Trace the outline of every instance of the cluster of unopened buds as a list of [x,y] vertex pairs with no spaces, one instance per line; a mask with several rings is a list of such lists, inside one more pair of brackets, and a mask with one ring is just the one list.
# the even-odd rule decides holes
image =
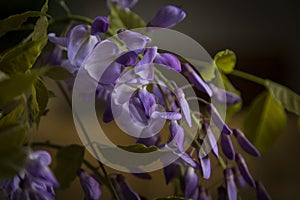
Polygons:
[[[53,33],[48,34],[49,40],[56,45],[51,57],[49,64],[63,66],[76,77],[79,70],[86,74],[87,82],[92,82],[97,85],[96,97],[107,102],[103,120],[106,124],[119,117],[124,110],[125,102],[129,107],[126,114],[131,118],[119,122],[125,130],[137,129],[142,137],[137,137],[136,143],[142,144],[148,147],[155,146],[159,149],[166,148],[171,150],[180,158],[163,168],[167,184],[176,179],[180,180],[181,193],[177,194],[187,199],[211,199],[211,191],[207,190],[199,178],[210,179],[212,170],[211,159],[216,158],[223,171],[224,177],[217,191],[218,199],[224,199],[234,200],[239,198],[238,191],[248,185],[255,188],[258,200],[271,199],[261,182],[255,181],[250,172],[242,154],[236,151],[232,143],[233,136],[245,152],[256,157],[260,156],[259,152],[239,129],[231,129],[224,121],[211,99],[222,105],[234,105],[241,101],[240,97],[204,80],[191,63],[170,52],[161,51],[157,46],[148,46],[151,42],[151,27],[148,35],[131,30],[119,30],[113,39],[106,39],[110,24],[109,20],[103,16],[97,16],[91,25],[79,24],[70,29],[65,36],[58,37]],[[50,156],[44,152],[32,152],[25,171],[12,179],[1,184],[2,188],[7,192],[10,199],[54,199],[53,186],[58,187],[58,183],[47,166],[50,164]],[[171,28],[185,18],[185,12],[180,8],[169,5],[160,9],[147,26],[152,27]],[[184,87],[178,87],[176,83],[165,78],[156,65],[181,74],[186,79],[197,94],[197,100],[201,109],[201,113],[194,113],[189,104],[190,99],[186,96]],[[102,194],[99,181],[81,168],[78,173],[86,199],[99,199]],[[115,175],[111,177],[111,181],[120,199],[125,200],[142,199],[128,184],[123,175]],[[160,123],[163,119],[169,127],[169,135],[167,140],[173,142],[163,143],[159,132],[165,123]],[[190,147],[186,147],[185,141],[189,134],[185,129],[196,126],[196,132]],[[114,2],[120,6],[127,9],[134,5],[135,1]],[[148,173],[135,175],[147,179],[152,178]],[[65,81],[72,89],[75,78]],[[67,52],[67,57],[62,59],[63,51]],[[221,146],[222,153],[218,150]],[[209,156],[211,151],[214,156]]]

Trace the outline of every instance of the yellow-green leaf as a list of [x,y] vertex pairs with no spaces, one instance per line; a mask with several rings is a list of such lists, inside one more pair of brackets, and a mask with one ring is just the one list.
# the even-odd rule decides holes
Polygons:
[[0,60],[0,70],[10,75],[12,74],[19,73],[23,73],[25,72],[32,67],[47,42],[47,38],[44,38],[44,39],[36,41],[31,41],[24,43],[22,43],[15,47],[11,49],[2,56]]
[[48,37],[47,36],[48,20],[46,16],[48,9],[48,0],[46,0],[46,1],[41,10],[41,13],[45,16],[41,16],[36,23],[35,27],[34,28],[33,37],[32,35],[32,40],[37,41],[41,40]]
[[69,78],[72,78],[73,76],[68,70],[60,66],[48,66],[49,69],[45,75],[54,80],[65,80]]
[[34,114],[34,120],[36,123],[38,127],[40,120],[40,119],[44,112],[45,112],[48,102],[48,90],[44,83],[41,79],[40,79],[35,82],[32,95],[33,100],[32,103],[34,104],[33,107],[36,110]]
[[22,115],[24,110],[24,104],[22,103],[20,104],[10,112],[3,117],[1,118],[0,123],[0,128],[10,125],[14,123],[19,120],[19,119]]
[[42,13],[38,11],[29,11],[19,14],[13,15],[3,20],[0,20],[0,37],[2,36],[6,33],[10,31],[12,31],[20,29],[22,24],[27,21],[29,17],[38,17],[42,15]]
[[270,80],[266,80],[265,84],[267,88],[277,100],[281,103],[283,107],[289,111],[294,113],[299,116],[300,116],[300,96],[288,88],[284,86],[274,82]]
[[287,118],[284,109],[280,103],[270,92],[264,92],[255,99],[250,107],[248,112],[244,120],[244,131],[247,136],[260,151],[263,151],[273,145],[281,134],[286,126]]
[[112,3],[111,6],[111,12],[109,17],[110,23],[110,27],[108,32],[111,34],[117,34],[117,31],[121,29],[132,29],[136,28],[145,27],[146,24],[145,23],[139,16],[129,10],[126,10],[119,7]]
[[234,52],[230,50],[226,49],[226,50],[218,52],[215,56],[214,59],[216,66],[222,71],[226,74],[231,73],[233,70],[236,64],[236,56]]

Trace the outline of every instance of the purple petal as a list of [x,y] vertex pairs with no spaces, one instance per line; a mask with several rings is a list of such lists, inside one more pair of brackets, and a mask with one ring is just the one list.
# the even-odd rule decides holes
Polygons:
[[68,39],[65,37],[58,37],[54,34],[56,33],[50,33],[49,32],[48,37],[51,42],[61,46],[67,48]]
[[235,159],[235,151],[229,135],[223,134],[221,134],[221,147],[223,152],[228,159],[233,160]]
[[213,84],[209,84],[210,87],[213,93],[213,95],[212,97],[218,102],[222,104],[233,105],[238,103],[241,102],[241,98],[237,95],[233,93],[227,91],[223,89],[217,87]]
[[235,179],[235,181],[239,187],[244,188],[248,185],[247,184],[245,180],[238,169],[239,168],[233,168],[234,175]]
[[127,52],[123,54],[119,57],[116,60],[116,62],[125,66],[125,67],[132,66],[136,64],[138,60],[138,56],[136,52],[132,51],[128,51],[130,52]]
[[213,93],[212,92],[210,88],[207,84],[195,71],[189,64],[185,63],[184,65],[183,63],[183,67],[182,69],[183,73],[189,80],[194,86],[195,87],[199,90],[205,93],[211,97]]
[[199,167],[199,164],[188,154],[184,152],[173,152],[177,155],[181,158],[181,159],[192,167],[196,169],[200,168]]
[[175,141],[177,145],[179,151],[183,152],[184,150],[184,131],[182,127],[180,126],[175,122],[171,122],[170,126],[169,127],[171,134]]
[[198,156],[200,161],[203,177],[204,179],[208,179],[210,178],[211,170],[211,165],[210,160],[208,156],[209,155],[203,156],[204,155],[200,152],[202,151],[199,151]]
[[246,182],[252,187],[254,188],[255,187],[255,183],[253,178],[249,171],[246,163],[242,155],[238,153],[237,155],[236,153],[235,159],[236,157],[236,162],[239,169]]
[[122,197],[124,197],[120,199],[123,200],[140,200],[140,198],[138,194],[133,190],[125,180],[125,177],[122,175],[117,175],[117,178],[116,179],[120,187]]
[[143,144],[148,147],[153,146],[158,146],[161,140],[161,138],[159,134],[157,134],[153,136],[148,138],[138,138],[138,141],[137,139],[136,143]]
[[259,151],[256,148],[246,137],[240,129],[234,129],[233,132],[234,136],[236,137],[239,144],[244,151],[251,155],[256,156],[254,157],[259,157],[260,155]]
[[127,46],[130,51],[136,51],[143,50],[146,46],[151,40],[150,38],[142,34],[135,32],[127,30],[118,33],[118,37],[125,42]]
[[111,84],[115,83],[115,82],[119,77],[121,73],[121,65],[118,63],[114,62],[112,63],[106,68],[99,81],[102,84]]
[[180,120],[182,117],[180,113],[176,112],[163,112],[155,111],[151,113],[151,118],[155,119],[158,118],[166,119],[171,120]]
[[81,65],[86,57],[91,53],[94,47],[98,42],[99,41],[97,37],[95,36],[91,36],[89,31],[89,27],[87,26],[81,25],[77,25],[70,31],[68,43],[68,58],[72,64],[78,67],[81,67]]
[[181,168],[179,163],[178,162],[174,162],[169,165],[165,167],[164,168],[164,172],[166,184],[169,184],[173,179],[178,178],[179,180],[181,173]]
[[129,108],[130,112],[130,115],[134,120],[139,122],[145,125],[149,124],[148,123],[148,119],[147,116],[145,112],[145,110],[140,99],[136,97],[135,97],[130,100]]
[[185,18],[186,14],[183,10],[175,6],[170,5],[166,5],[168,6],[163,7],[157,12],[155,16],[148,24],[149,27],[156,27],[169,28],[174,26],[180,22]]
[[153,80],[154,76],[154,68],[153,61],[157,53],[157,47],[151,47],[153,48],[148,48],[145,53],[143,57],[136,65],[134,69],[135,73],[137,74],[144,79],[149,80]]
[[229,135],[232,134],[232,131],[223,120],[219,114],[217,110],[213,104],[208,104],[207,107],[208,112],[211,114],[211,118],[215,125],[218,127],[221,132]]
[[84,199],[91,200],[98,200],[100,197],[102,193],[100,186],[97,180],[95,179],[85,171],[82,168],[80,171],[79,169],[78,175],[80,179],[80,183],[82,188],[84,192]]
[[169,69],[173,70],[177,72],[181,72],[181,64],[179,60],[175,55],[168,53],[164,53],[160,54],[157,54],[154,60],[155,63],[162,65],[168,68]]
[[234,179],[233,171],[230,169],[225,169],[224,171],[224,175],[226,180],[226,184],[227,190],[228,200],[237,200],[237,189],[235,184]]
[[256,190],[257,196],[257,200],[269,200],[273,199],[271,197],[266,190],[263,184],[259,181],[257,181],[256,184]]
[[139,98],[141,101],[145,110],[146,115],[149,116],[150,116],[150,109],[154,106],[156,105],[156,100],[154,94],[148,92],[147,89],[143,88],[144,89],[139,90],[138,94]]
[[208,138],[209,144],[212,149],[214,154],[217,158],[219,157],[218,150],[218,146],[217,141],[213,133],[211,128],[208,123],[204,123],[202,127],[204,132],[206,133],[206,137]]
[[120,7],[124,9],[131,8],[139,1],[137,0],[113,0],[111,1]]
[[176,96],[179,101],[180,107],[187,122],[190,128],[191,126],[192,128],[192,121],[190,112],[190,108],[188,103],[186,99],[185,100],[185,95],[182,89],[180,88],[176,88],[174,91],[174,92]]
[[100,33],[104,33],[108,31],[109,27],[109,21],[106,17],[102,16],[97,16],[94,20],[94,21],[91,26],[91,35],[96,35]]
[[195,174],[195,169],[191,167],[188,167],[184,175],[184,197],[186,198],[190,198],[193,194],[196,189],[198,189],[198,177],[196,173]]

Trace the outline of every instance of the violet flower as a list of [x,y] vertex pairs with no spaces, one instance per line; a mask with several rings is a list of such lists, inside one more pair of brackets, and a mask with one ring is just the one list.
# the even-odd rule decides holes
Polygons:
[[113,179],[111,180],[115,189],[119,196],[120,200],[141,200],[140,196],[134,191],[126,181],[124,176],[119,174],[119,175],[116,176],[116,179]]
[[177,87],[176,89],[175,87],[174,93],[176,97],[177,98],[182,112],[186,120],[188,125],[190,126],[188,127],[192,127],[192,121],[191,117],[190,108],[188,103],[185,97],[185,95],[182,89]]
[[213,93],[213,95],[212,97],[218,102],[222,104],[233,105],[238,103],[241,102],[241,98],[237,95],[228,91],[225,90],[217,87],[213,84],[209,84],[210,87]]
[[219,114],[217,110],[213,104],[208,104],[207,107],[207,109],[211,116],[211,118],[214,123],[219,129],[222,132],[220,133],[228,134],[228,135],[232,134],[232,131],[228,126],[223,120]]
[[180,8],[175,6],[170,5],[166,5],[168,6],[163,7],[158,11],[153,19],[149,22],[147,26],[150,27],[156,27],[169,28],[174,26],[180,22],[186,17],[186,13]]
[[97,16],[94,20],[94,21],[91,26],[91,35],[96,35],[100,33],[104,33],[108,31],[109,27],[109,21],[106,17],[102,16]]
[[155,58],[154,61],[156,63],[162,65],[167,68],[173,70],[177,72],[181,72],[181,64],[179,60],[175,55],[168,53],[162,53],[160,54],[158,53]]
[[101,196],[102,192],[100,188],[100,186],[97,180],[87,173],[85,170],[81,169],[79,171],[78,169],[78,174],[80,181],[81,186],[84,192],[84,199],[87,200],[98,200]]
[[242,149],[249,154],[255,156],[255,157],[259,157],[260,155],[259,151],[256,148],[246,137],[243,132],[239,129],[235,129],[234,128],[233,133]]
[[56,179],[53,174],[48,167],[51,162],[51,158],[47,151],[35,151],[29,153],[28,161],[27,162],[24,171],[20,173],[16,176],[8,180],[0,182],[0,185],[7,194],[10,200],[17,200],[21,199],[28,200],[52,200],[56,197],[53,188],[54,187],[60,187]]
[[[203,123],[202,128],[205,134],[206,134],[206,138],[208,138],[208,143],[210,144],[208,144],[212,150],[214,155],[218,158],[219,157],[218,148],[217,140],[216,139],[211,128],[208,123]],[[204,144],[203,146],[206,151],[206,149],[207,148]]]
[[201,149],[198,153],[198,157],[200,161],[201,168],[204,180],[205,179],[209,179],[211,174],[211,164],[209,156],[207,155],[204,156],[202,152],[201,153]]
[[223,152],[228,159],[233,160],[235,159],[235,151],[229,135],[223,134],[221,132],[220,138],[221,136],[221,147]]
[[243,176],[245,180],[250,186],[255,188],[255,183],[253,178],[249,171],[249,170],[245,161],[242,155],[238,153],[235,157],[237,165],[240,171],[242,176]]
[[237,190],[234,180],[234,175],[232,170],[228,168],[224,170],[224,174],[226,182],[227,193],[228,197],[229,200],[237,200]]
[[191,198],[195,192],[198,188],[198,177],[196,173],[194,168],[190,167],[188,167],[184,175],[184,197],[187,198]]
[[269,200],[273,199],[271,197],[266,190],[263,184],[259,181],[257,181],[256,184],[256,188],[257,200]]
[[184,131],[182,127],[177,124],[177,122],[171,122],[170,125],[170,132],[172,136],[174,139],[179,151],[182,152],[184,151]]

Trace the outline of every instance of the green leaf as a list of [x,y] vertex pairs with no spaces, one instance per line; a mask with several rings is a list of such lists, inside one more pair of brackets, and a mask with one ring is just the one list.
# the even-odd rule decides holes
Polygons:
[[46,109],[48,102],[48,90],[43,81],[39,79],[35,82],[33,90],[34,90],[34,93],[32,94],[33,98],[33,108],[37,109],[36,110],[34,117],[34,119],[38,127],[40,120],[41,116],[42,116]]
[[14,124],[15,122],[19,120],[23,113],[24,109],[24,104],[22,103],[20,104],[14,109],[6,115],[5,116],[1,118],[0,123],[0,128],[3,127]]
[[152,146],[148,147],[143,144],[131,144],[133,145],[123,146],[118,145],[118,147],[123,149],[124,150],[135,153],[147,153],[156,151],[160,150],[155,146]]
[[286,126],[287,120],[286,114],[283,107],[280,103],[270,92],[264,92],[255,99],[250,107],[248,112],[244,120],[244,131],[246,135],[255,146],[261,151],[263,151],[273,145],[277,139],[281,134]]
[[42,15],[42,13],[37,11],[29,11],[19,14],[13,15],[3,20],[0,20],[0,37],[4,35],[6,33],[10,31],[12,31],[20,29],[22,24],[27,21],[29,17],[38,17]]
[[33,66],[33,65],[43,49],[47,42],[47,38],[44,38],[44,39],[36,41],[30,41],[19,45],[10,50],[3,55],[0,60],[0,70],[1,70],[6,73],[11,74],[20,73],[24,73]]
[[186,198],[182,197],[171,196],[171,197],[157,198],[154,199],[156,200],[186,200]]
[[[33,34],[32,39],[34,41],[38,41],[48,37],[47,36],[48,20],[46,16],[41,16],[36,23]],[[46,0],[46,1],[41,10],[41,13],[45,15],[47,14],[48,8],[48,0]]]
[[132,29],[136,28],[145,27],[146,25],[144,21],[136,14],[128,10],[123,9],[119,7],[112,3],[111,6],[111,11],[109,19],[110,21],[110,27],[108,32],[111,34],[117,34],[117,31],[121,29]]
[[226,49],[226,50],[218,52],[215,56],[214,59],[216,66],[222,71],[226,74],[231,73],[233,70],[236,64],[236,56],[234,52],[230,50]]
[[70,184],[76,177],[77,170],[80,168],[83,161],[84,153],[84,147],[77,145],[71,145],[63,148],[58,151],[56,155],[56,166],[54,170],[54,173],[58,180],[62,189],[63,189],[67,188]]
[[28,152],[28,148],[24,147],[20,147],[18,148],[11,148],[8,150],[1,150],[0,153],[0,179],[7,179],[12,177],[24,169],[27,160]]
[[65,80],[69,78],[72,78],[73,76],[68,70],[60,66],[49,66],[48,65],[49,69],[45,75],[54,80]]
[[42,70],[40,71],[36,71],[29,74],[30,73],[24,74],[17,74],[10,77],[10,78],[0,82],[0,106],[3,106],[10,101],[20,96],[27,91],[38,77],[42,72]]
[[281,103],[284,108],[291,112],[296,114],[296,115],[300,116],[300,96],[288,88],[284,86],[269,80],[266,80],[265,85],[272,95]]
[[0,130],[0,151],[4,151],[8,149],[15,148],[17,148],[23,145],[24,142],[27,135],[28,129],[28,125],[26,124],[15,124],[17,123],[4,127],[1,127]]

